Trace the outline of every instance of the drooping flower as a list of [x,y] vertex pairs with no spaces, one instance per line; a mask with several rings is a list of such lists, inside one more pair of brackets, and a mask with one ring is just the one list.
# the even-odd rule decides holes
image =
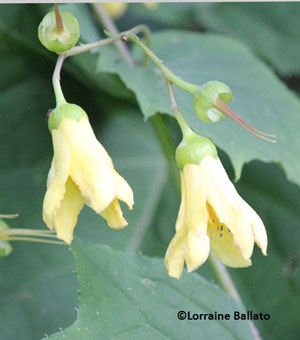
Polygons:
[[112,160],[104,148],[96,138],[90,124],[86,114],[78,105],[65,103],[53,110],[49,119],[49,127],[52,135],[54,155],[48,177],[47,190],[44,201],[43,210],[43,218],[49,229],[55,229],[58,237],[67,243],[71,243],[78,216],[85,203],[97,213],[104,217],[111,228],[118,229],[125,227],[127,223],[123,216],[118,200],[123,200],[132,210],[133,202],[133,193],[127,182],[118,174],[114,168]]
[[218,259],[226,265],[232,267],[246,267],[251,265],[251,257],[253,250],[254,242],[260,247],[264,255],[266,255],[267,237],[264,225],[257,213],[242,199],[229,179],[220,161],[209,144],[213,144],[205,138],[195,135],[193,142],[188,145],[181,145],[177,150],[177,161],[181,168],[181,180],[182,200],[176,224],[176,233],[167,250],[165,258],[165,262],[169,275],[176,278],[180,278],[185,262],[189,272],[196,270],[206,261],[211,250]]
[[128,5],[127,3],[123,2],[105,2],[107,3],[103,3],[103,5],[108,14],[115,20],[121,17],[127,11]]

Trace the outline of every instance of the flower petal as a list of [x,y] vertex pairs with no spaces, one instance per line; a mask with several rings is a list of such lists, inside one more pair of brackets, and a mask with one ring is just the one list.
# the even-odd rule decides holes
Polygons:
[[175,235],[171,241],[166,252],[165,259],[165,265],[167,269],[169,277],[170,276],[179,279],[182,274],[182,272],[184,264],[184,252],[185,246],[186,230],[185,228],[181,228],[181,230],[175,234]]
[[169,276],[179,279],[182,273],[183,268],[184,264],[184,258],[185,240],[187,233],[187,229],[184,223],[185,213],[185,195],[184,180],[182,172],[181,174],[181,202],[179,212],[176,223],[176,233],[170,243],[166,252],[165,259],[165,265],[167,269]]
[[59,130],[53,129],[52,132],[52,136],[54,152],[54,155],[51,166],[48,176],[47,187],[48,188],[44,199],[43,208],[43,218],[45,222],[50,229],[53,229],[54,225],[54,217],[56,212],[60,205],[65,193],[65,186],[68,176],[70,165],[71,158],[71,154],[66,140],[63,135]]
[[106,219],[109,226],[114,229],[120,229],[124,227],[128,224],[126,220],[124,219],[120,205],[117,199],[114,199],[112,203],[103,211],[99,214],[102,216]]
[[78,189],[71,179],[68,179],[66,186],[66,190],[65,195],[61,204],[54,218],[54,223],[58,238],[63,240],[67,243],[70,244],[73,238],[73,231],[75,227],[77,222],[78,216],[84,204],[84,199],[81,195]]
[[59,129],[68,141],[72,156],[71,158],[70,175],[72,179],[78,186],[88,205],[98,213],[106,209],[113,200],[115,196],[114,173],[113,164],[111,159],[104,148],[98,141],[95,136],[87,118],[86,117],[82,117],[79,122],[71,119],[63,119],[59,126]]
[[[230,267],[246,267],[251,265],[250,256],[249,258],[245,258],[239,246],[235,241],[232,233],[226,225],[218,222],[212,223],[212,220],[210,220],[208,228],[208,234],[210,237],[210,241],[211,249],[217,258],[226,265]],[[216,219],[215,215],[213,218]]]
[[251,226],[254,234],[254,238],[256,243],[259,247],[264,255],[267,255],[267,242],[268,244],[267,238],[267,234],[265,228],[265,227],[262,221],[255,211],[253,211],[251,223]]
[[186,261],[188,271],[194,271],[205,262],[209,254],[210,244],[210,240],[206,233],[208,217],[206,206],[206,178],[205,173],[201,173],[201,169],[198,165],[189,164],[185,165],[181,174],[181,179],[182,197],[181,204],[176,224],[176,233],[169,246],[165,258],[165,263],[169,275],[173,277],[179,278],[182,272],[184,261]]
[[[194,271],[200,267],[207,259],[209,255],[210,247],[210,240],[206,233],[207,232],[203,232],[204,226],[200,226],[197,231],[196,229],[188,231],[187,246],[185,252],[184,258],[186,262],[188,272]],[[206,224],[205,227],[206,230]]]
[[186,224],[188,231],[184,256],[187,266],[189,272],[197,269],[207,260],[210,248],[210,241],[207,235],[207,231],[208,213],[206,208],[207,190],[206,178],[207,176],[198,165],[188,164],[183,167],[183,177],[184,181],[183,186],[185,189],[185,214],[184,223]]
[[116,195],[117,199],[118,199],[126,203],[130,210],[132,210],[134,202],[133,196],[133,192],[131,188],[124,178],[121,176],[115,171],[114,170],[114,175],[115,185]]
[[226,225],[232,234],[234,244],[240,251],[244,259],[247,262],[252,255],[254,243],[254,237],[251,225],[253,211],[239,195],[227,175],[220,161],[210,157],[205,157],[200,164],[203,169],[208,175],[208,204],[213,210],[220,223]]

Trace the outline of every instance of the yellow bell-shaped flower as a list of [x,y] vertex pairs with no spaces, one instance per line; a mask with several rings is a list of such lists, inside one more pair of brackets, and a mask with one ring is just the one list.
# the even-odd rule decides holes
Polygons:
[[167,250],[165,258],[165,262],[169,275],[176,278],[180,278],[185,261],[189,272],[198,269],[207,259],[211,248],[217,258],[226,265],[232,267],[246,267],[251,265],[251,257],[255,241],[266,256],[267,237],[264,225],[257,213],[240,197],[227,175],[219,159],[211,155],[204,156],[198,164],[194,164],[193,160],[195,148],[193,143],[192,153],[189,163],[184,164],[181,168],[181,180],[182,200],[176,224],[176,233]]
[[127,3],[123,2],[116,2],[118,3],[112,2],[105,2],[107,3],[103,3],[103,5],[108,14],[114,19],[118,19],[119,18],[126,12],[128,5]]
[[133,193],[127,182],[115,171],[112,160],[95,136],[86,114],[79,106],[67,103],[57,107],[51,114],[49,121],[49,127],[52,135],[54,155],[48,177],[47,188],[43,206],[43,218],[48,227],[56,230],[58,237],[67,243],[71,243],[78,216],[85,203],[97,213],[104,217],[112,229],[119,229],[125,227],[127,223],[123,216],[118,200],[123,200],[132,210],[133,202]]

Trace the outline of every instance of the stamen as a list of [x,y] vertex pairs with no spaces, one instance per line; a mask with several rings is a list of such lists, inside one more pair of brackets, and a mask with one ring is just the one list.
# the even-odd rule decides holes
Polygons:
[[276,135],[272,134],[265,133],[255,128],[236,113],[228,106],[224,103],[218,98],[217,98],[215,102],[215,108],[225,114],[230,118],[235,121],[246,129],[253,134],[260,138],[272,143],[276,143]]

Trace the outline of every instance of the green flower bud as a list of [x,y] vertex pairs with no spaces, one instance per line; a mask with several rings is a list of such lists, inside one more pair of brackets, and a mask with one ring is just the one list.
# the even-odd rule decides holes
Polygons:
[[80,36],[80,32],[79,25],[77,20],[71,13],[65,12],[60,12],[63,27],[59,30],[58,24],[57,26],[55,11],[47,13],[38,27],[38,37],[41,43],[49,50],[58,54],[61,54],[70,49],[78,42]]
[[229,87],[225,84],[218,81],[210,81],[199,87],[199,91],[196,93],[194,101],[194,108],[197,115],[200,119],[208,123],[217,122],[225,117],[224,113],[215,108],[215,102],[218,97],[222,102],[226,104],[232,100],[232,93]]
[[198,135],[193,132],[179,144],[176,150],[176,161],[179,168],[183,169],[184,165],[189,164],[194,164],[198,165],[205,156],[209,156],[217,158],[217,151],[215,145],[207,138]]
[[60,105],[53,110],[51,111],[48,122],[48,126],[50,131],[53,129],[58,129],[59,126],[62,120],[66,118],[71,119],[78,121],[84,116],[88,117],[87,116],[86,112],[79,106],[75,104],[72,104],[67,103]]
[[3,221],[0,220],[0,257],[4,257],[8,255],[12,252],[13,248],[12,247],[8,241],[2,241],[1,238],[1,231],[7,229],[9,229],[8,225]]

